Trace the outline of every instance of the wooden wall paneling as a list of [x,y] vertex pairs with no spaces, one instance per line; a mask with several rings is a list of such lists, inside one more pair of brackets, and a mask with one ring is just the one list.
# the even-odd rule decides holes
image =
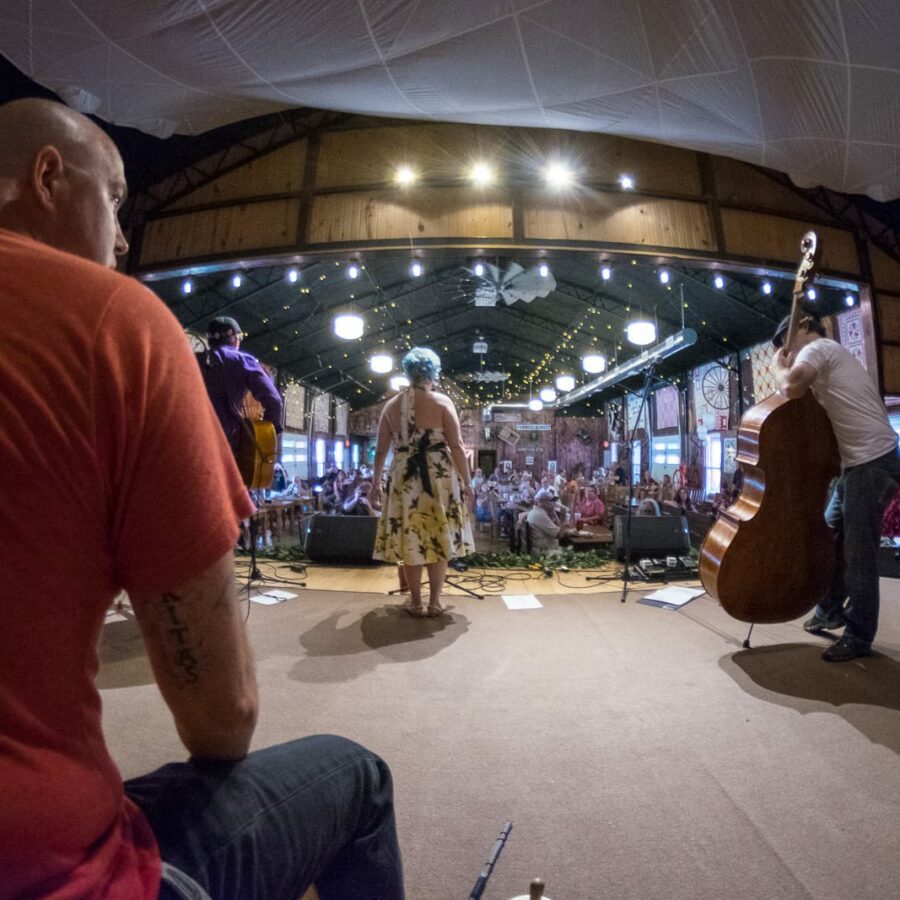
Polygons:
[[775,212],[812,221],[824,221],[827,215],[814,204],[804,199],[788,188],[751,165],[727,157],[709,156],[713,163],[718,198],[722,203],[740,207],[769,209]]
[[878,320],[880,324],[880,337],[882,341],[892,341],[900,343],[900,296],[893,295],[883,292],[879,292],[875,295],[878,308]]
[[900,293],[900,263],[884,252],[870,243],[868,247],[872,270],[873,280],[876,287],[882,289]]
[[203,185],[166,207],[166,209],[187,209],[202,205],[245,198],[290,193],[300,190],[307,145],[307,141],[302,139],[257,158],[234,170],[226,173]]
[[316,186],[318,190],[378,184],[392,180],[397,165],[407,164],[414,168],[422,180],[445,180],[465,177],[467,167],[478,158],[496,160],[501,171],[504,151],[504,129],[485,126],[438,124],[411,124],[368,128],[349,131],[336,131],[323,134],[317,170]]
[[309,244],[315,244],[394,239],[414,239],[452,237],[465,238],[496,238],[507,239],[512,237],[512,212],[510,198],[501,191],[478,192],[458,189],[424,188],[413,193],[403,194],[396,191],[371,191],[356,193],[340,193],[319,195],[314,199],[309,231]]
[[164,262],[168,263],[210,255],[233,253],[247,254],[257,250],[293,246],[297,241],[298,199],[287,199],[235,205],[156,219],[146,223],[140,250],[140,266],[144,267]]
[[525,195],[524,225],[526,238],[556,240],[630,244],[691,250],[710,251],[716,249],[707,205],[702,202],[643,197],[633,194],[600,193],[576,203],[569,197],[551,197],[542,192],[529,192]]
[[900,346],[886,345],[882,345],[881,349],[883,378],[883,386],[885,393],[892,394],[900,394]]
[[724,208],[721,212],[727,247],[730,254],[767,260],[779,260],[796,267],[800,257],[800,241],[805,231],[813,229],[818,233],[822,242],[821,269],[860,275],[860,265],[853,235],[848,231],[812,222],[754,212]]
[[620,174],[628,174],[634,177],[638,190],[650,192],[701,196],[701,184],[697,156],[695,152],[655,143],[650,143],[612,135],[540,129],[522,129],[516,150],[518,158],[525,161],[537,172],[547,159],[556,159],[570,164],[577,173],[578,183],[584,183],[617,185]]

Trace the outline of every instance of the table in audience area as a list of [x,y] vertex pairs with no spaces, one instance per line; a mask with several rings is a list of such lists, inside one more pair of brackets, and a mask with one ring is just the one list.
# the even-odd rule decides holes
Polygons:
[[585,524],[579,532],[573,528],[567,532],[566,537],[576,551],[594,549],[613,543],[613,534],[609,529],[601,525]]
[[311,509],[314,505],[314,501],[306,500],[289,500],[285,501],[269,501],[260,505],[258,511],[261,535],[270,532],[273,543],[277,543],[284,534],[290,534],[296,524],[299,535],[299,522],[307,507]]

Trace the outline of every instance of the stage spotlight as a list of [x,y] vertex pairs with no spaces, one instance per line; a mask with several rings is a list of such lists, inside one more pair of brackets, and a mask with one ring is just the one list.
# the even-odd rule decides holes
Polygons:
[[476,277],[482,277],[485,271],[483,263],[477,262],[474,267],[473,270]]
[[378,374],[386,374],[392,370],[394,365],[393,357],[383,350],[375,353],[369,358],[370,370]]
[[632,175],[625,174],[621,174],[618,179],[620,186],[623,190],[633,190],[635,186],[635,181]]
[[355,340],[362,336],[364,329],[364,320],[360,315],[351,312],[337,314],[333,321],[333,328],[335,335],[344,340]]
[[243,282],[241,274],[235,274],[232,276],[231,283],[232,287],[236,289],[240,288]]
[[586,354],[582,359],[582,367],[586,373],[597,374],[605,370],[607,363],[606,357],[601,354]]
[[347,274],[348,278],[353,279],[358,278],[359,274],[359,268],[355,265],[351,264],[347,270]]
[[573,171],[562,163],[555,161],[547,164],[543,170],[543,174],[548,186],[557,190],[562,189],[571,185],[574,179]]
[[557,392],[553,387],[545,386],[539,390],[539,398],[545,403],[553,403],[557,398]]
[[724,277],[720,275],[716,275],[714,278],[714,285],[716,289],[721,290],[725,287],[725,281]]
[[410,383],[407,377],[400,375],[392,377],[389,381],[390,386],[392,390],[397,391],[409,386]]
[[767,296],[772,294],[773,289],[772,284],[767,280],[763,280],[761,287],[762,293]]
[[806,295],[807,299],[814,302],[817,298],[817,290],[813,287],[807,288]]
[[669,283],[670,279],[670,274],[667,269],[662,269],[659,273],[659,280],[661,284],[665,285]]
[[536,398],[529,399],[528,406],[529,410],[536,412],[542,410],[544,405],[541,400]]
[[296,284],[299,280],[300,276],[299,272],[296,268],[292,268],[287,271],[286,276],[288,282],[292,284]]
[[637,319],[628,323],[626,330],[626,334],[629,341],[638,346],[645,346],[653,343],[656,339],[656,328],[653,322],[643,319]]
[[845,295],[845,305],[848,307],[852,307],[855,303],[855,296],[849,293]]
[[574,376],[567,374],[561,374],[555,379],[556,389],[562,392],[567,392],[574,389],[576,382]]
[[395,182],[401,186],[406,187],[412,184],[416,181],[416,173],[409,165],[400,165],[395,172]]
[[612,272],[610,266],[603,266],[600,270],[600,274],[603,281],[607,281],[610,280]]
[[541,263],[538,270],[540,277],[545,278],[549,277],[550,271],[548,265],[544,263]]
[[487,162],[477,162],[471,167],[470,178],[473,184],[478,187],[485,187],[492,183],[494,179],[494,173],[492,168]]
[[410,273],[412,277],[417,278],[421,276],[423,272],[423,268],[421,264],[417,261],[412,263],[410,269]]
[[187,279],[183,281],[181,288],[183,294],[188,295],[192,293],[194,289],[194,285],[192,279]]

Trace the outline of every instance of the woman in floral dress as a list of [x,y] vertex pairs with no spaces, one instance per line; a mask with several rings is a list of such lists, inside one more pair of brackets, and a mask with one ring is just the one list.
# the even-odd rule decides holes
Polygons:
[[[403,368],[411,384],[386,404],[380,421],[370,497],[375,503],[380,499],[382,473],[388,450],[392,445],[394,453],[375,544],[374,558],[403,564],[410,591],[410,601],[404,608],[413,616],[439,616],[445,611],[440,598],[448,561],[475,552],[469,516],[473,497],[468,466],[461,440],[458,416],[451,400],[434,389],[440,373],[440,358],[428,348],[414,348],[403,358]],[[427,612],[422,603],[421,584],[423,566],[428,569],[430,595]]]

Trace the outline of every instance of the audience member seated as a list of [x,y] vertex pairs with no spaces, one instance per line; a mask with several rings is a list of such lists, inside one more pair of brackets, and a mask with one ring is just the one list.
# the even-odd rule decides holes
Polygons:
[[558,499],[555,493],[550,488],[543,488],[535,494],[535,505],[527,514],[526,519],[531,532],[532,552],[537,555],[560,549],[559,539],[565,532],[565,509],[558,505]]
[[668,474],[664,474],[662,481],[659,487],[658,499],[661,503],[674,501],[675,489],[671,478]]
[[476,493],[475,506],[476,521],[482,523],[488,523],[491,521],[490,500],[490,488],[488,482],[482,482]]
[[649,469],[645,469],[641,475],[641,479],[636,489],[636,496],[639,501],[647,498],[656,499],[659,492],[659,484],[651,475]]
[[733,489],[727,480],[723,480],[721,484],[720,490],[715,497],[712,504],[714,510],[717,512],[730,506],[733,501]]
[[343,515],[371,516],[378,515],[378,512],[370,501],[369,496],[372,486],[371,482],[366,481],[358,483],[352,490],[352,493],[345,499],[342,505],[342,509]]
[[676,491],[673,503],[677,507],[678,507],[682,515],[689,511],[694,511],[694,506],[690,498],[690,490],[686,487],[681,487]]
[[599,497],[596,488],[588,485],[585,489],[585,498],[576,508],[576,513],[580,514],[582,524],[604,524],[606,511],[603,501]]
[[640,501],[637,510],[637,515],[642,516],[660,516],[660,509],[659,504],[655,499],[647,497]]

